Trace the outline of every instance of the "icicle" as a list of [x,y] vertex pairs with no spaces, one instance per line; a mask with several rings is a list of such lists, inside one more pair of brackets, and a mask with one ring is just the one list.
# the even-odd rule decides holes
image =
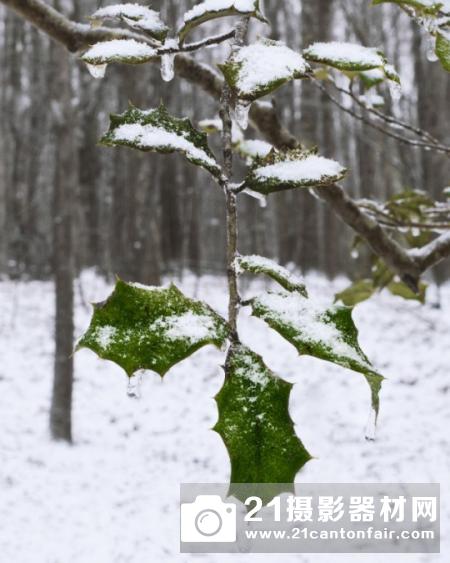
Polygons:
[[127,396],[133,399],[140,399],[141,395],[141,380],[142,378],[140,374],[137,374],[130,377],[129,378],[127,388]]
[[399,101],[402,95],[402,90],[401,85],[394,81],[389,80],[389,89],[391,97],[393,101]]
[[376,437],[376,426],[377,416],[375,410],[372,408],[370,412],[365,431],[365,437],[367,441],[375,441]]
[[175,54],[165,54],[161,56],[161,75],[162,79],[166,82],[170,82],[174,77],[174,64]]
[[257,199],[261,208],[266,208],[267,206],[267,200],[266,196],[258,192],[249,189],[245,189],[242,193],[244,193],[249,196],[255,199]]
[[[174,77],[174,68],[175,52],[169,53],[171,52],[161,55],[161,75],[162,79],[166,82],[170,82]],[[172,50],[176,51],[179,47],[179,41],[174,38],[167,38],[162,48],[164,50]]]
[[249,113],[251,104],[247,102],[237,101],[235,108],[235,117],[236,121],[240,127],[244,130],[248,129]]
[[437,56],[435,51],[436,47],[436,41],[435,37],[431,36],[429,36],[428,35],[426,56],[429,62],[435,62],[438,60],[438,56]]
[[98,79],[102,79],[105,75],[107,64],[99,64],[97,65],[86,63],[89,72],[93,78]]

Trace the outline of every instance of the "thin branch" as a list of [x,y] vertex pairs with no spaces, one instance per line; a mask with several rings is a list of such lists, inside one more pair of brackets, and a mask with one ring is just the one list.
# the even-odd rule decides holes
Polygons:
[[322,83],[316,79],[312,78],[312,83],[319,89],[338,107],[343,111],[350,115],[354,118],[362,122],[385,135],[394,139],[402,143],[426,150],[433,150],[437,152],[441,152],[450,156],[450,147],[439,145],[431,144],[419,141],[413,140],[393,132],[375,123],[371,120],[347,107],[329,92],[327,88]]
[[350,97],[358,105],[363,109],[374,115],[389,124],[399,128],[404,129],[413,133],[419,137],[427,140],[434,145],[445,147],[441,142],[434,137],[428,132],[420,128],[403,121],[398,118],[382,112],[376,108],[367,105],[354,93],[352,89],[347,90],[338,86],[337,84],[333,83],[334,87],[339,91]]
[[191,52],[196,51],[202,48],[210,46],[218,45],[222,43],[235,37],[235,31],[234,29],[225,33],[205,38],[205,39],[189,44],[185,44],[179,48],[170,50],[159,49],[159,54],[170,53],[174,53]]
[[[238,287],[238,276],[236,266],[236,260],[238,253],[238,231],[237,196],[232,185],[233,167],[232,118],[231,113],[233,98],[233,93],[228,83],[224,81],[221,94],[220,105],[220,115],[222,122],[222,145],[224,164],[224,178],[222,183],[225,195],[226,203],[227,245],[227,268],[229,303],[228,308],[228,320],[231,330],[231,339],[234,344],[239,342],[237,327],[237,320],[240,303],[240,297]],[[249,25],[249,17],[241,18],[237,25],[229,58],[230,61],[238,48],[244,44]]]
[[409,254],[418,264],[422,272],[427,270],[450,256],[450,231],[441,235],[427,245],[419,249],[413,249],[409,251]]

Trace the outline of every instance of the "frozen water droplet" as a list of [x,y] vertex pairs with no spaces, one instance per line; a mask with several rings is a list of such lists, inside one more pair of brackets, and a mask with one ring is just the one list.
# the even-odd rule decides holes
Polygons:
[[89,72],[93,78],[100,79],[102,79],[105,75],[107,64],[100,64],[96,65],[87,63],[87,67]]
[[359,256],[359,251],[357,249],[353,249],[351,252],[351,255],[352,259],[357,259]]
[[245,189],[242,193],[244,193],[249,196],[255,199],[257,199],[261,208],[266,208],[267,206],[267,199],[265,195],[260,193],[249,189]]
[[376,437],[376,429],[377,417],[376,413],[374,409],[371,409],[367,423],[365,431],[365,437],[367,441],[375,441]]
[[174,77],[174,64],[175,54],[165,54],[161,56],[161,75],[162,79],[166,82],[170,82]]
[[244,130],[248,129],[249,114],[251,103],[238,101],[235,107],[235,119],[239,126]]
[[402,90],[401,85],[394,81],[389,81],[389,89],[391,97],[393,101],[399,101],[402,95]]
[[436,47],[436,41],[435,37],[431,36],[428,37],[428,42],[426,56],[429,62],[435,62],[438,60],[438,56],[437,56],[435,51]]
[[141,379],[142,379],[140,375],[134,375],[129,378],[127,388],[127,396],[133,399],[140,399],[141,395]]

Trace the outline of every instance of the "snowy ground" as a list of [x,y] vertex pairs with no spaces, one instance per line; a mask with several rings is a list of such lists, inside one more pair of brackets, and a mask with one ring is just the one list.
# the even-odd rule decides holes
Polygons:
[[[311,482],[441,482],[442,501],[442,552],[440,556],[303,556],[299,555],[195,556],[179,555],[178,495],[180,482],[226,482],[230,467],[220,438],[209,430],[217,417],[213,397],[221,386],[223,353],[212,348],[204,349],[168,373],[163,382],[155,374],[145,374],[140,402],[127,398],[125,377],[116,366],[101,361],[88,351],[77,353],[74,416],[75,445],[71,447],[49,442],[47,424],[52,372],[52,322],[53,300],[51,284],[1,282],[0,287],[0,336],[2,359],[0,366],[0,555],[2,563],[166,563],[202,561],[206,563],[288,562],[407,561],[448,561],[450,556],[450,484],[450,405],[450,285],[443,292],[443,308],[439,310],[383,295],[358,307],[356,314],[364,349],[377,367],[390,379],[385,384],[376,443],[363,440],[369,401],[367,385],[360,375],[313,359],[299,358],[293,348],[256,319],[243,318],[241,325],[245,341],[263,354],[270,368],[296,384],[290,408],[300,436],[315,458],[296,479]],[[181,285],[191,296],[197,291],[219,310],[224,311],[223,281],[206,277],[198,284],[190,278]],[[103,299],[108,290],[103,282],[89,273],[81,280],[86,301]],[[319,296],[331,296],[336,288],[316,276],[309,280]],[[88,323],[89,310],[80,304],[77,310],[77,331],[79,335]]]

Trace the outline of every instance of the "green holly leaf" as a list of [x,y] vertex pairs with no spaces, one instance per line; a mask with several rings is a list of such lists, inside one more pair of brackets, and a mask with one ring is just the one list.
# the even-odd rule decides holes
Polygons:
[[393,3],[397,4],[401,6],[408,6],[415,9],[419,13],[425,15],[437,15],[442,7],[444,2],[429,0],[373,0],[373,5],[377,5],[385,3]]
[[337,162],[317,155],[312,152],[299,149],[295,149],[285,152],[271,151],[268,156],[263,159],[256,159],[252,168],[245,182],[246,187],[257,192],[267,194],[293,188],[302,188],[327,186],[341,180],[348,171]]
[[428,286],[426,283],[422,282],[419,283],[419,292],[417,293],[413,292],[409,287],[402,282],[397,280],[393,280],[387,287],[391,294],[402,298],[408,300],[413,300],[418,301],[423,304],[425,303],[426,293]]
[[159,108],[144,111],[131,106],[123,114],[110,116],[110,128],[100,141],[104,146],[125,146],[144,151],[152,151],[162,153],[180,152],[192,163],[204,168],[216,177],[220,176],[221,170],[207,143],[207,136],[193,127],[189,119],[181,119],[171,116],[162,104]]
[[341,301],[345,306],[352,307],[370,298],[376,291],[373,280],[368,279],[364,279],[355,282],[350,286],[341,292],[337,293],[335,296],[335,301]]
[[366,89],[369,89],[384,82],[386,78],[385,72],[381,68],[371,69],[366,71],[362,71],[359,75]]
[[436,44],[435,51],[444,69],[448,72],[450,72],[450,31],[442,30],[436,34]]
[[238,256],[236,259],[236,265],[239,272],[244,271],[255,274],[265,274],[281,285],[285,289],[289,291],[299,291],[302,295],[307,296],[307,290],[302,280],[283,267],[278,264],[274,261],[264,257],[255,255],[249,256]]
[[93,316],[89,328],[77,344],[77,349],[88,348],[95,352],[101,358],[112,361],[122,367],[129,376],[141,369],[148,369],[156,372],[163,376],[172,366],[186,358],[205,345],[212,344],[218,347],[223,345],[228,335],[227,323],[206,304],[186,297],[173,284],[168,287],[147,287],[118,280],[111,296],[103,303],[95,304]]
[[379,394],[382,382],[384,378],[374,370],[369,361],[359,346],[357,329],[352,318],[352,308],[335,305],[327,309],[298,293],[274,293],[270,292],[255,298],[252,302],[253,315],[263,320],[283,337],[293,344],[300,354],[313,356],[361,373],[364,375],[370,387],[372,396],[372,405],[377,415],[379,408]]
[[290,80],[307,78],[312,70],[309,65],[300,54],[289,48],[283,43],[266,39],[263,39],[255,43],[241,48],[234,54],[233,59],[219,66],[222,71],[227,82],[234,91],[239,99],[250,103],[259,98],[272,92]]
[[115,40],[104,41],[97,43],[91,47],[82,55],[81,59],[90,66],[100,66],[104,69],[104,65],[111,63],[116,63],[139,64],[157,60],[159,56],[157,50],[151,47],[146,43],[132,39],[113,39]]
[[295,433],[294,425],[289,413],[289,401],[292,385],[274,375],[266,366],[261,357],[242,345],[233,345],[229,351],[226,364],[224,385],[216,397],[220,418],[213,429],[222,437],[231,459],[231,487],[230,494],[233,494],[233,483],[273,483],[286,484],[293,483],[296,473],[312,458]]
[[146,33],[150,36],[160,41],[164,41],[168,33],[169,29],[161,19],[159,12],[153,10],[146,6],[137,4],[128,3],[111,5],[98,9],[90,18],[91,24],[95,27],[100,25],[106,20],[110,20],[124,22],[132,28]]
[[214,19],[232,16],[244,16],[253,17],[267,24],[267,20],[260,10],[260,0],[222,0],[212,3],[207,0],[196,5],[184,15],[184,23],[182,27],[179,31],[179,36],[180,42],[184,42],[185,38],[193,29],[206,22]]
[[394,67],[388,63],[382,51],[378,49],[351,43],[331,42],[326,43],[320,42],[312,45],[303,51],[303,56],[309,61],[323,64],[341,71],[352,79],[359,75],[367,89],[380,83],[386,79],[400,84],[400,78]]

